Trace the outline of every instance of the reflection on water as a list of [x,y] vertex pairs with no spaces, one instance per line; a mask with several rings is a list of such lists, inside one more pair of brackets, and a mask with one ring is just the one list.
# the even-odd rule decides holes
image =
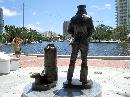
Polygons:
[[[89,50],[89,51],[88,55],[93,56],[125,56],[130,55],[130,44],[126,44],[110,43],[90,43]],[[42,54],[44,53],[44,49],[46,45],[50,43],[54,43],[57,48],[57,53],[61,55],[70,55],[71,53],[71,45],[69,45],[69,42],[41,42],[43,43],[32,44],[28,44],[22,45],[22,53],[28,54],[32,53],[30,54],[34,53],[32,54],[37,54],[41,53]],[[1,45],[0,48],[1,53],[2,51],[8,53],[14,53],[13,46],[11,45]]]

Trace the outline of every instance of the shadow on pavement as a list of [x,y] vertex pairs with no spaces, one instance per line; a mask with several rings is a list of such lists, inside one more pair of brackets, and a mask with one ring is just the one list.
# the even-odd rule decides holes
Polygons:
[[84,94],[83,93],[81,90],[82,89],[67,89],[61,88],[63,89],[53,91],[54,94],[56,94],[52,97],[76,97],[74,96],[78,97],[77,96],[79,97]]

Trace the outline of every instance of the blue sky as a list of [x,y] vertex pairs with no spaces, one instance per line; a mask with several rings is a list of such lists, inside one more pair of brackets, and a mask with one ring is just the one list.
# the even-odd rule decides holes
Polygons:
[[4,24],[7,25],[13,25],[18,26],[16,27],[22,26],[22,5],[24,1],[25,8],[24,6],[25,12],[25,27],[30,28],[30,27],[37,30],[41,32],[49,31],[53,31],[57,33],[58,34],[62,34],[63,32],[63,22],[67,20],[70,20],[71,17],[74,16],[77,11],[77,6],[81,4],[85,4],[86,5],[86,9],[88,13],[88,15],[91,15],[93,19],[94,26],[95,26],[102,23],[110,26],[115,27],[115,0],[0,0],[0,7],[3,8],[4,16]]

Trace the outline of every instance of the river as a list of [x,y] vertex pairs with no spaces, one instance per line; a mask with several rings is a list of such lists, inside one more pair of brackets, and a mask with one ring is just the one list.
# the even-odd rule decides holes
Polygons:
[[[126,44],[110,43],[90,43],[89,47],[89,51],[88,55],[91,56],[129,56],[130,54],[130,44]],[[57,53],[60,55],[70,55],[71,53],[71,45],[69,45],[69,42],[44,42],[40,43],[26,44],[22,45],[22,53],[27,54],[42,54],[44,53],[44,49],[46,45],[50,43],[54,43],[54,44],[57,48]],[[11,45],[0,45],[0,52],[13,53],[14,53],[13,46]]]

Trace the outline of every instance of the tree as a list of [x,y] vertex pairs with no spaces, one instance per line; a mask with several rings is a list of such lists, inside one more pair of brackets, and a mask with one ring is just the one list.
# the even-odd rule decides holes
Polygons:
[[2,42],[4,43],[8,43],[10,39],[10,35],[7,33],[3,33],[2,36]]
[[6,25],[5,28],[5,33],[7,33],[2,36],[6,39],[4,40],[8,40],[8,42],[12,42],[13,38],[17,36],[19,36],[23,41],[23,43],[29,43],[37,41],[41,41],[40,42],[44,39],[42,39],[43,37],[40,33],[35,30],[31,29],[32,28],[28,29],[26,27],[22,28],[24,27],[17,27],[10,25]]
[[113,35],[113,36],[116,40],[125,41],[127,40],[127,37],[129,33],[129,29],[128,31],[127,26],[123,25],[124,26],[119,26],[115,28],[113,32],[114,32]]
[[9,42],[11,42],[16,35],[17,35],[16,30],[14,25],[11,26],[7,25],[5,27],[6,34],[7,32],[9,37]]
[[99,42],[102,40],[110,40],[111,38],[111,36],[113,28],[109,26],[107,26],[103,24],[99,25],[98,24],[96,28],[95,26],[95,31],[92,36],[93,39],[95,40],[99,40]]

